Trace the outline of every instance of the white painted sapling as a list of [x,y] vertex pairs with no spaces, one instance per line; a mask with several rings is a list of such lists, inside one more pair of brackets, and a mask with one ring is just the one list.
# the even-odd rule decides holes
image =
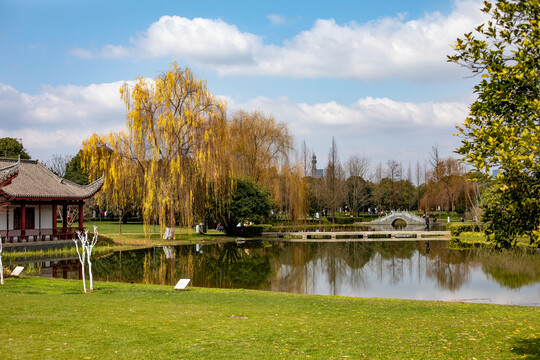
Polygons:
[[[85,230],[85,234],[83,235],[80,231],[76,231],[78,238],[74,238],[73,240],[75,243],[76,248],[77,252],[82,268],[82,273],[83,287],[85,294],[86,292],[85,268],[86,252],[86,248],[85,244],[87,241],[87,236],[88,230]],[[78,241],[80,240],[81,242],[81,249],[79,249]]]
[[[98,226],[94,225],[94,232],[93,237],[91,242],[87,240],[87,252],[86,250],[87,256],[89,274],[90,286],[90,290],[93,290],[93,276],[92,269],[91,256],[93,249],[93,248],[97,242],[98,238],[98,234],[97,227]],[[87,236],[87,231],[86,233],[86,238]]]
[[[85,269],[85,263],[88,262],[88,268],[90,283],[90,290],[93,290],[93,279],[91,257],[92,252],[95,245],[98,239],[98,235],[97,226],[94,225],[94,234],[91,242],[88,238],[88,229],[84,229],[84,233],[80,231],[76,231],[78,239],[72,239],[75,243],[78,256],[82,266],[83,288],[86,294]],[[80,250],[79,247],[78,240],[81,244]]]

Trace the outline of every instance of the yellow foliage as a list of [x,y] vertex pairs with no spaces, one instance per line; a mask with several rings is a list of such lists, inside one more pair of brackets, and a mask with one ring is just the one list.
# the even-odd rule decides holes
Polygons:
[[196,182],[205,178],[205,188],[214,182],[219,183],[218,178],[231,175],[226,148],[228,141],[227,136],[224,104],[207,91],[206,84],[197,78],[189,68],[182,69],[175,63],[169,71],[160,75],[152,83],[139,76],[132,87],[125,83],[119,91],[126,107],[126,132],[101,135],[94,134],[83,143],[85,169],[96,178],[105,172],[105,185],[100,195],[102,203],[105,198],[108,206],[125,209],[129,201],[142,212],[145,224],[149,224],[157,218],[162,227],[173,226],[178,222],[193,223],[194,198],[206,195],[206,190],[195,193]]

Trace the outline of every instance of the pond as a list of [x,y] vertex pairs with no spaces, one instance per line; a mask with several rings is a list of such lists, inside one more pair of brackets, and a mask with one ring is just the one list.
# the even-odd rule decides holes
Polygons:
[[[449,249],[446,241],[423,241],[322,242],[248,241],[241,245],[234,242],[217,244],[156,247],[125,251],[115,251],[97,256],[93,261],[94,275],[95,280],[153,283],[173,285],[181,278],[191,278],[190,286],[220,288],[239,288],[309,294],[429,300],[456,301],[540,306],[540,254],[531,250],[517,249],[506,253],[484,248],[457,250]],[[44,276],[80,278],[79,260],[74,257],[25,265]]]

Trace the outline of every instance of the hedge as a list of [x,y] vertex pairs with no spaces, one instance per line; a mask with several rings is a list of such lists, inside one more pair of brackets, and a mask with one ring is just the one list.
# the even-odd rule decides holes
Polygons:
[[261,237],[263,232],[268,226],[266,225],[249,225],[251,226],[246,226],[238,227],[234,228],[233,232],[234,233],[230,235],[234,235],[246,237]]
[[[356,222],[362,222],[363,218],[361,217],[336,217],[335,220],[335,224],[352,224]],[[330,222],[332,222],[332,218],[330,217],[325,218]]]
[[452,236],[457,236],[461,235],[461,233],[465,232],[469,232],[482,231],[483,227],[484,226],[480,223],[472,222],[452,222],[447,224],[447,230],[449,230]]

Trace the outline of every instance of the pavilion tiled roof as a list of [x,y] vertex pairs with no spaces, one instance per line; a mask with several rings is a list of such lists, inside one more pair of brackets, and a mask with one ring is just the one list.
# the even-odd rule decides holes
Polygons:
[[4,167],[5,166],[0,166],[0,187],[9,184],[12,179],[18,175],[20,165],[20,161],[17,161],[17,162]]
[[[18,176],[12,179],[10,183],[0,189],[0,194],[8,198],[14,199],[41,200],[83,200],[91,197],[101,189],[104,179],[103,177],[88,185],[79,185],[58,176],[36,160],[20,160],[18,167]],[[17,163],[17,160],[11,159],[0,158],[0,183],[5,170]]]

